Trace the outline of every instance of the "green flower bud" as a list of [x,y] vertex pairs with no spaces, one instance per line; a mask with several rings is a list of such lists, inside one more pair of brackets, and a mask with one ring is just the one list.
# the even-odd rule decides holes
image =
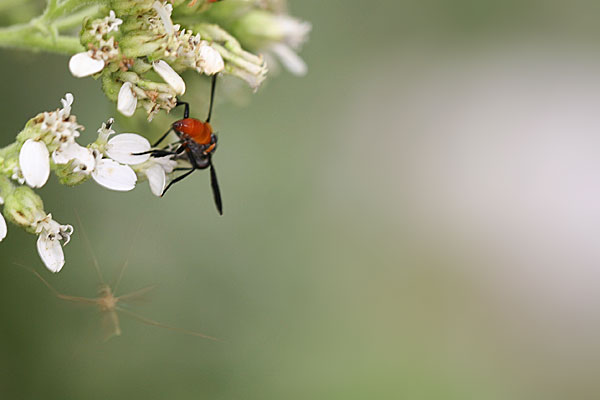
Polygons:
[[28,231],[34,233],[34,224],[40,217],[45,215],[43,203],[42,199],[30,188],[26,186],[19,186],[13,190],[10,194],[4,197],[4,214],[6,218],[15,224],[21,226]]

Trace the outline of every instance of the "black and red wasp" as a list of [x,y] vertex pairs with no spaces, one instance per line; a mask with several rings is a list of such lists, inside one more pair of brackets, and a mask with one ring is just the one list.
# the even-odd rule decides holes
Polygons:
[[172,185],[182,180],[198,169],[203,169],[210,168],[210,177],[214,200],[218,212],[221,216],[223,212],[221,195],[214,167],[212,161],[212,156],[217,146],[217,137],[213,132],[210,122],[213,106],[217,75],[214,75],[212,79],[208,116],[204,122],[198,119],[189,117],[189,103],[177,101],[176,106],[184,105],[184,118],[174,122],[166,133],[160,137],[152,147],[158,146],[168,135],[172,130],[178,137],[179,146],[173,149],[172,144],[163,149],[157,149],[151,150],[141,153],[136,153],[136,155],[149,154],[153,157],[163,157],[171,155],[179,158],[186,157],[192,167],[186,168],[176,168],[177,171],[187,171],[170,182],[163,191],[161,195],[162,197]]

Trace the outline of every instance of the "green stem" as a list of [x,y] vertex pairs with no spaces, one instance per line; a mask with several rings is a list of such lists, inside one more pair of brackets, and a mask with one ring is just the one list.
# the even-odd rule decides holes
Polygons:
[[104,5],[109,3],[109,0],[64,0],[60,2],[56,0],[50,0],[46,9],[44,13],[41,17],[42,20],[47,23],[55,20],[63,16],[74,12],[84,7],[95,5]]
[[81,26],[82,22],[85,17],[91,17],[98,14],[100,6],[91,6],[93,7],[86,8],[73,14],[60,19],[53,23],[53,26],[58,30],[65,30]]
[[59,35],[54,37],[52,34],[44,34],[29,24],[16,25],[5,28],[0,28],[0,47],[8,47],[26,49],[34,51],[41,51],[39,50],[71,55],[85,50],[76,37],[64,36]]
[[8,177],[0,175],[0,196],[4,199],[10,195],[14,190],[15,186]]

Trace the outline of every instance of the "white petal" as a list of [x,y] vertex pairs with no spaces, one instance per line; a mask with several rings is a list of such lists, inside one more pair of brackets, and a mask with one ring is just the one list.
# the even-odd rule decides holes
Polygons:
[[177,161],[173,160],[171,156],[165,156],[167,157],[162,157],[154,158],[153,160],[155,164],[160,165],[163,170],[167,173],[171,173],[177,165]]
[[123,133],[115,136],[107,142],[106,153],[110,158],[121,163],[132,165],[143,163],[150,158],[150,154],[140,155],[134,155],[131,153],[140,153],[150,150],[151,146],[147,139],[137,134],[131,133]]
[[0,212],[0,241],[1,241],[6,237],[7,233],[7,227],[6,222],[2,214]]
[[96,167],[92,174],[93,179],[99,184],[109,189],[117,191],[128,191],[133,189],[137,180],[137,177],[134,171],[127,165],[122,165],[115,161],[110,159],[101,159],[96,163]]
[[159,165],[155,164],[144,171],[147,177],[149,182],[150,188],[153,194],[157,196],[161,196],[165,187],[166,183],[166,177],[164,169]]
[[76,77],[85,77],[96,73],[102,71],[105,65],[104,60],[98,60],[92,57],[86,52],[81,52],[83,53],[78,53],[72,56],[69,62],[69,68],[71,73]]
[[20,151],[19,158],[20,167],[26,182],[30,186],[34,188],[43,186],[48,179],[50,171],[49,154],[47,147],[43,142],[39,142],[29,138],[23,145]]
[[173,33],[173,25],[170,17],[172,10],[172,6],[168,5],[165,8],[159,1],[155,1],[152,6],[155,10],[161,19],[164,26],[166,32],[170,35]]
[[72,94],[70,93],[66,93],[65,98],[60,100],[63,106],[63,112],[65,116],[69,116],[70,115],[71,107],[73,103],[74,98]]
[[134,93],[132,89],[132,84],[129,82],[125,82],[121,87],[118,96],[117,108],[119,112],[126,116],[132,116],[135,112],[137,105],[137,98]]
[[283,14],[276,17],[281,33],[284,37],[285,42],[294,48],[299,48],[301,44],[305,42],[312,27],[310,23],[305,21],[301,21],[295,18]]
[[302,76],[306,75],[307,71],[307,66],[305,62],[288,46],[283,44],[278,43],[271,46],[271,50],[276,54],[284,66],[293,74],[298,76]]
[[52,158],[55,164],[67,164],[70,160],[75,160],[74,166],[74,170],[80,171],[88,174],[92,172],[95,167],[95,158],[92,150],[74,142],[70,143],[64,144],[52,153]]
[[214,49],[209,45],[200,46],[199,53],[199,57],[202,61],[201,65],[205,74],[210,75],[216,74],[224,69],[224,62],[219,52]]
[[56,273],[60,271],[64,265],[65,262],[63,250],[59,240],[54,240],[50,239],[45,235],[43,234],[38,237],[37,244],[37,249],[40,257],[47,268],[52,272]]
[[162,60],[158,60],[153,62],[153,68],[163,79],[163,80],[173,88],[177,94],[181,95],[185,93],[186,88],[184,80],[179,75],[169,64]]

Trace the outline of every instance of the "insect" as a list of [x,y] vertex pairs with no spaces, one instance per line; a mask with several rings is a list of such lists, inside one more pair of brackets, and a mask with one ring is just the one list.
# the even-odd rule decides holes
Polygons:
[[187,177],[196,170],[210,168],[210,178],[213,195],[218,214],[223,215],[223,208],[221,196],[216,174],[212,161],[212,156],[217,146],[217,137],[213,132],[210,122],[212,111],[217,76],[214,74],[211,84],[211,90],[208,116],[204,122],[198,119],[189,117],[189,104],[185,102],[177,102],[177,106],[184,105],[184,118],[174,122],[166,133],[160,137],[152,147],[156,147],[173,131],[179,138],[179,146],[173,150],[170,145],[163,149],[155,149],[140,153],[133,153],[136,155],[149,154],[154,157],[163,157],[171,155],[178,157],[187,157],[191,167],[187,168],[176,168],[177,171],[186,171],[185,173],[177,177],[170,182],[163,191],[161,195],[162,197],[171,186]]
[[141,298],[157,286],[149,286],[126,294],[116,295],[116,293],[119,283],[128,264],[127,260],[122,266],[118,277],[112,288],[104,280],[97,260],[92,250],[85,232],[83,235],[91,254],[92,261],[101,283],[99,288],[97,297],[82,297],[63,294],[56,289],[43,277],[37,271],[24,265],[16,263],[14,264],[29,271],[42,281],[43,284],[58,298],[65,301],[84,304],[92,306],[96,306],[102,315],[102,324],[105,331],[105,335],[104,340],[106,341],[115,336],[119,336],[123,333],[120,326],[119,313],[125,314],[145,324],[159,327],[190,335],[212,340],[219,341],[219,339],[194,331],[170,326],[145,317],[126,308],[129,302],[132,302]]

